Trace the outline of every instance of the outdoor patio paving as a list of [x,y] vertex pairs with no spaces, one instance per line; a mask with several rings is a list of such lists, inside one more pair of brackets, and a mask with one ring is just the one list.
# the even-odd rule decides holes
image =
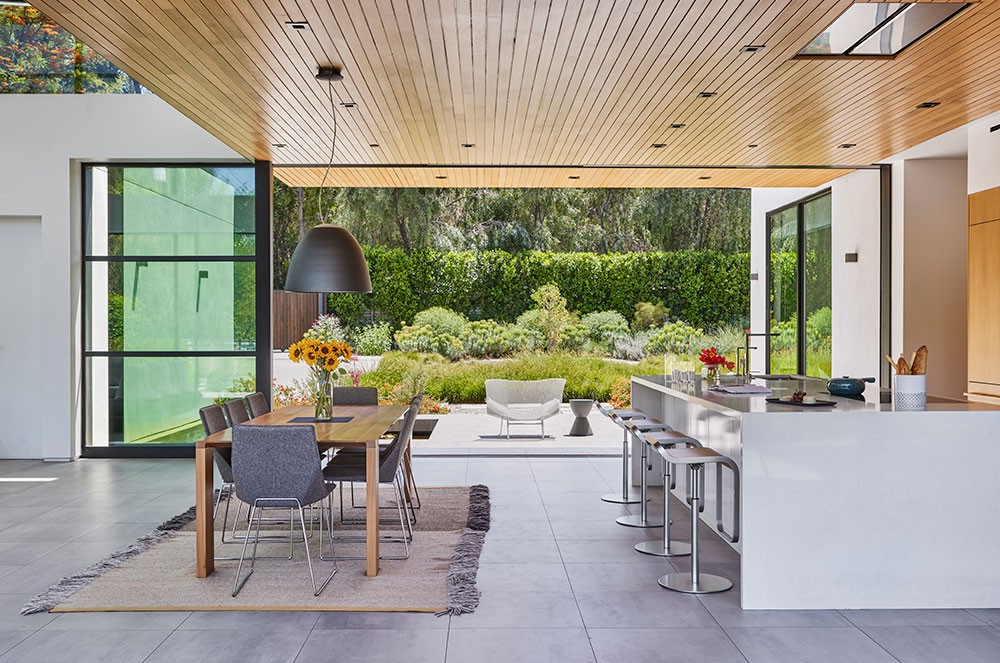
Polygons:
[[[124,545],[193,503],[193,462],[180,460],[87,460],[59,465],[34,461],[0,461],[0,478],[57,477],[51,483],[0,483],[0,662],[233,662],[390,661],[468,663],[563,661],[570,663],[735,662],[995,662],[1000,656],[1000,610],[846,611],[741,611],[738,591],[697,597],[668,592],[655,585],[658,575],[687,566],[684,558],[670,562],[638,555],[631,547],[645,532],[616,525],[613,518],[629,511],[598,499],[615,487],[619,466],[614,458],[548,458],[418,457],[414,472],[422,485],[489,484],[493,501],[493,528],[487,538],[480,570],[481,606],[475,614],[441,619],[427,614],[258,612],[45,614],[21,617],[18,610],[35,592]],[[705,568],[738,579],[738,557],[705,528]],[[684,536],[683,508],[677,505],[676,534]]]

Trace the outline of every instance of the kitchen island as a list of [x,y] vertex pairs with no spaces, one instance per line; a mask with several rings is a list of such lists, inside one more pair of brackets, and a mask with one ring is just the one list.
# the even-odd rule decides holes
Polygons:
[[[895,412],[890,404],[869,403],[825,395],[823,380],[754,380],[770,388],[776,398],[800,390],[837,403],[833,408],[808,408],[767,402],[765,395],[735,396],[702,389],[702,384],[673,386],[661,376],[641,376],[632,378],[632,403],[636,407],[737,461],[742,477],[742,539],[734,546],[741,552],[741,600],[743,609],[956,608],[1000,608],[1000,491],[1000,407],[966,402],[930,402],[925,411]],[[715,471],[707,471],[703,520],[715,529]],[[724,474],[723,510],[727,524],[732,516],[732,486]],[[685,484],[680,476],[674,493],[683,500]],[[651,483],[659,477],[659,462],[652,462]]]

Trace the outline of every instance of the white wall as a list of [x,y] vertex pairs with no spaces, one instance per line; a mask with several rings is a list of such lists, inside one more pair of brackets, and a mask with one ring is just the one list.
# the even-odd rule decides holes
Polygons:
[[922,344],[930,349],[927,382],[928,394],[961,400],[967,388],[968,242],[967,199],[967,164],[965,160],[921,159],[904,161],[894,168],[894,188],[899,192],[901,211],[900,235],[895,243],[898,253],[893,257],[901,280],[900,316],[901,325],[892,349],[895,357],[901,352],[908,358]]
[[[79,455],[79,417],[81,390],[75,368],[80,362],[81,191],[79,161],[124,160],[148,161],[219,160],[241,161],[240,156],[158,98],[150,95],[0,95],[0,117],[7,128],[0,157],[0,217],[40,217],[40,250],[43,257],[41,281],[41,320],[36,332],[36,348],[42,348],[38,370],[20,378],[20,382],[0,380],[0,402],[11,396],[11,389],[38,389],[45,404],[15,414],[18,419],[32,419],[40,423],[35,442],[12,443],[0,450],[4,457],[68,459]],[[16,426],[13,415],[0,411],[0,430]],[[21,287],[16,281],[3,280],[3,290]],[[17,338],[0,338],[0,345],[19,342]]]
[[[864,169],[839,178],[831,183],[832,197],[832,372],[833,376],[880,377],[880,318],[881,191],[880,172]],[[879,384],[868,384],[866,395],[870,401],[877,400]],[[858,253],[858,262],[845,262],[847,253]]]
[[[877,170],[854,172],[816,189],[790,188],[753,188],[751,196],[751,272],[759,274],[758,280],[751,283],[751,326],[754,332],[768,330],[768,294],[766,288],[766,214],[829,187],[832,194],[832,292],[833,330],[832,375],[849,375],[853,377],[878,377],[880,318],[879,272],[880,268],[880,178]],[[766,361],[763,342],[758,342],[758,350],[751,352],[751,369],[762,371]],[[845,253],[859,253],[858,263],[845,263]],[[869,398],[874,399],[878,389],[876,385],[869,388]]]
[[40,418],[22,414],[40,412],[43,406],[39,376],[47,349],[36,341],[42,324],[42,293],[41,219],[37,217],[21,218],[0,216],[0,283],[8,284],[0,290],[0,367],[0,457],[21,456],[41,456]]

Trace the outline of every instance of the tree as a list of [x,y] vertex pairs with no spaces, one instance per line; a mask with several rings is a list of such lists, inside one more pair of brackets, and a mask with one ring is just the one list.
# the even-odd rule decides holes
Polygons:
[[111,93],[131,91],[135,84],[130,77],[56,24],[35,8],[26,6],[0,4],[0,93]]

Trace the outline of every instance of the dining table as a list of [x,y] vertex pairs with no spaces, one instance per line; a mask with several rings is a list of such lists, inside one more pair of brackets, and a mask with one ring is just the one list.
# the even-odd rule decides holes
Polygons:
[[[366,536],[365,575],[375,577],[379,570],[379,480],[380,440],[407,409],[407,405],[334,405],[330,420],[315,421],[313,406],[285,406],[247,421],[246,425],[310,425],[314,427],[319,451],[354,447],[366,449]],[[196,574],[200,579],[213,574],[215,557],[214,506],[214,449],[228,449],[232,447],[232,429],[228,428],[206,437],[196,444]]]

